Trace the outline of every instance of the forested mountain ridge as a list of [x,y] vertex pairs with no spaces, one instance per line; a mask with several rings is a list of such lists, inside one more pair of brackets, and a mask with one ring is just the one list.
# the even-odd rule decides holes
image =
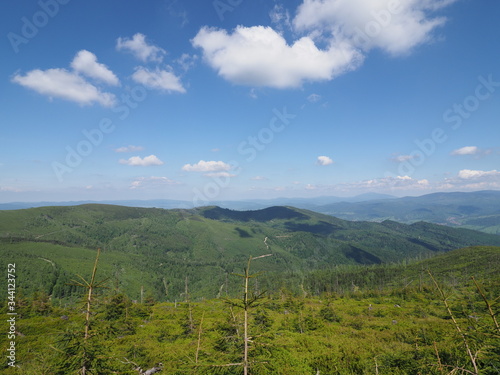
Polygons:
[[388,219],[405,223],[412,223],[418,221],[423,221],[479,230],[489,233],[500,234],[500,191],[493,191],[488,191],[441,193],[434,193],[416,197],[407,197],[356,202],[336,202],[311,208],[316,211],[349,220],[358,220],[381,221]]
[[176,299],[185,291],[186,278],[194,296],[214,297],[228,287],[228,275],[239,270],[250,255],[273,254],[266,262],[256,263],[256,269],[278,273],[302,273],[345,264],[379,264],[432,255],[436,253],[474,245],[500,246],[500,236],[420,222],[409,225],[389,221],[379,222],[351,222],[305,210],[288,207],[274,207],[252,211],[235,211],[212,206],[189,210],[142,208],[91,204],[78,206],[47,207],[10,211],[0,211],[0,250],[3,260],[15,259],[19,264],[20,272],[30,276],[19,281],[29,291],[40,285],[58,297],[66,297],[71,291],[67,281],[82,270],[90,270],[96,249],[100,247],[103,251],[101,267],[114,282],[114,287],[136,297],[142,288],[157,299]]
[[[419,196],[396,197],[382,194],[366,194],[353,197],[339,197],[331,196],[308,198],[284,198],[225,201],[211,202],[212,205],[235,210],[258,210],[276,206],[287,206],[300,208],[334,216],[346,220],[360,220],[381,222],[385,220],[392,220],[409,224],[419,221],[423,221],[483,231],[487,233],[500,234],[500,191],[490,190],[469,192],[446,192],[432,193]],[[90,202],[36,202],[0,203],[0,210],[11,210],[47,206],[71,206],[87,204],[105,204],[135,207],[174,209],[193,209],[193,203],[188,201],[158,199],[156,200],[133,200]]]

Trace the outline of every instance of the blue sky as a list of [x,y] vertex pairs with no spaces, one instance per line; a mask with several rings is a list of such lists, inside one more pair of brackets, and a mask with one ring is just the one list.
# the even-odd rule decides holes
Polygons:
[[397,195],[420,195],[437,191],[467,191],[500,188],[500,48],[500,2],[492,0],[330,0],[274,1],[222,0],[199,2],[190,0],[108,1],[45,0],[20,2],[8,0],[0,4],[2,100],[0,106],[0,202],[178,198],[202,205],[215,200],[284,197],[349,196],[370,192]]

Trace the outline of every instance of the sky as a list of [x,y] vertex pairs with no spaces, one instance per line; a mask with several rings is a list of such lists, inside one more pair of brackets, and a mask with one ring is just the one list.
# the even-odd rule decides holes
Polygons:
[[222,200],[286,197],[351,196],[370,192],[399,196],[420,195],[436,192],[500,189],[500,3],[495,0],[204,0],[126,0],[51,0],[29,1],[3,0],[0,5],[1,51],[0,152],[0,202],[173,199],[190,201],[194,206]]

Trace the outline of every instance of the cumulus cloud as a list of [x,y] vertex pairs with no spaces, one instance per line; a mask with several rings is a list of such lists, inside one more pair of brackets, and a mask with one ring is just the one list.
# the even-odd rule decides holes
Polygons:
[[475,170],[464,169],[459,171],[458,176],[459,178],[468,180],[471,179],[477,179],[487,177],[492,177],[496,178],[500,177],[500,172],[493,170],[489,171]]
[[30,89],[47,96],[51,99],[58,98],[75,102],[81,105],[89,105],[97,103],[105,107],[110,107],[116,104],[116,98],[114,94],[102,91],[102,89],[87,81],[81,74],[110,85],[119,85],[119,81],[115,74],[103,64],[97,62],[97,57],[92,53],[86,50],[81,50],[76,54],[71,63],[72,71],[62,68],[54,68],[45,70],[37,69],[32,70],[23,75],[18,73],[13,76],[11,81],[22,86]]
[[142,146],[138,146],[131,145],[127,146],[126,146],[115,149],[115,152],[120,153],[135,152],[142,151],[144,148]]
[[140,33],[136,33],[131,39],[127,38],[121,38],[121,37],[117,39],[116,50],[123,50],[131,52],[135,57],[144,62],[161,62],[166,52],[165,50],[159,47],[147,43],[145,35]]
[[89,105],[94,103],[98,103],[105,107],[111,107],[116,103],[116,99],[113,94],[101,91],[100,89],[88,82],[82,77],[75,72],[71,72],[65,69],[56,68],[45,70],[36,69],[26,73],[25,75],[17,74],[12,78],[12,82],[33,90],[43,95],[49,96],[51,98],[59,98],[75,102],[81,105]]
[[162,70],[158,68],[151,70],[144,67],[138,67],[132,76],[134,81],[152,89],[157,89],[167,91],[174,91],[182,93],[186,92],[180,81],[179,77],[175,76],[171,71]]
[[451,152],[451,155],[474,155],[478,153],[479,151],[478,147],[474,146],[467,146],[459,149],[457,149]]
[[[233,83],[258,87],[288,88],[301,86],[304,82],[332,80],[339,75],[359,67],[368,51],[377,48],[394,55],[409,54],[416,46],[436,40],[436,30],[447,21],[444,17],[436,16],[435,12],[444,8],[458,0],[304,0],[295,12],[295,17],[291,20],[288,11],[280,5],[276,5],[269,14],[274,27],[255,26],[251,27],[238,26],[232,31],[202,27],[192,41],[192,45],[202,49],[204,59],[223,78]],[[283,36],[284,27],[290,28],[296,39],[288,43]]]
[[317,164],[322,166],[326,166],[334,163],[334,162],[330,157],[326,156],[318,156],[317,160]]
[[207,161],[201,160],[195,164],[185,164],[181,169],[188,172],[222,172],[231,170],[231,165],[226,163],[222,161]]
[[297,11],[293,24],[297,31],[309,32],[339,40],[343,40],[364,51],[374,48],[378,48],[395,55],[405,54],[420,44],[434,40],[433,32],[447,20],[443,17],[434,17],[432,13],[445,7],[457,0],[410,0],[404,1],[382,0],[304,0]]
[[391,191],[399,191],[407,193],[410,191],[417,192],[444,191],[458,191],[492,189],[500,189],[500,171],[494,170],[487,171],[463,169],[458,172],[455,176],[432,182],[427,179],[416,179],[406,175],[402,176],[393,176],[341,184],[330,187],[329,190],[334,190],[352,193],[355,191],[363,192],[372,191],[386,192]]
[[81,73],[87,76],[95,79],[100,80],[110,85],[114,85],[115,86],[119,85],[119,80],[115,74],[105,65],[97,62],[97,58],[96,55],[86,50],[81,50],[76,55],[71,63],[71,67],[77,72]]
[[415,179],[407,175],[403,176],[383,177],[365,180],[349,182],[328,186],[316,186],[316,189],[320,189],[330,193],[333,192],[352,195],[357,193],[374,192],[403,191],[403,192],[412,191],[428,191],[432,189],[432,184],[426,179]]
[[494,170],[487,171],[463,169],[458,172],[456,176],[447,179],[438,186],[439,189],[456,190],[475,190],[496,189],[500,189],[500,171]]
[[[304,192],[311,193],[317,195],[346,195],[350,196],[369,192],[388,193],[396,193],[408,195],[414,194],[419,195],[439,191],[472,191],[492,189],[496,190],[500,189],[500,171],[494,170],[482,171],[484,170],[469,170],[465,169],[460,171],[452,177],[432,181],[425,178],[416,178],[406,175],[379,177],[371,179],[352,181],[335,184],[316,184],[312,183],[304,184],[293,182],[293,185],[301,185]],[[288,187],[289,190],[297,191],[295,187]]]
[[165,163],[157,157],[158,156],[152,155],[142,158],[138,156],[131,157],[128,159],[122,159],[119,161],[121,165],[122,164],[132,166],[157,166],[162,165]]
[[221,77],[233,83],[252,86],[263,86],[281,88],[299,87],[306,81],[321,81],[330,80],[339,75],[358,66],[361,61],[361,55],[348,44],[341,42],[332,44],[325,50],[319,49],[311,38],[306,35],[289,45],[282,35],[269,27],[260,26],[248,27],[239,26],[231,33],[213,28],[203,27],[192,40],[194,46],[202,49],[205,61],[216,70]]

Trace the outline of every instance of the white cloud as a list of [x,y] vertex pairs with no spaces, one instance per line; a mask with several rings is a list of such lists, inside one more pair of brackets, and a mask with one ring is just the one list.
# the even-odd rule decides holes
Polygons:
[[138,67],[132,76],[134,81],[152,89],[156,89],[168,91],[174,91],[182,93],[185,93],[186,91],[180,82],[180,78],[176,76],[170,71],[162,70],[158,68],[154,70],[150,70],[144,67]]
[[182,168],[182,170],[190,172],[214,172],[229,171],[232,167],[228,164],[222,161],[207,161],[201,160],[195,164],[185,164]]
[[266,177],[262,176],[254,176],[256,177],[252,177],[251,180],[258,181],[264,181],[269,180]]
[[140,33],[136,33],[131,39],[127,38],[121,38],[121,37],[117,39],[116,50],[125,50],[129,51],[133,53],[135,57],[144,62],[152,61],[155,62],[161,62],[163,59],[163,55],[167,52],[161,48],[147,43],[145,35]]
[[140,177],[134,180],[130,185],[130,189],[135,189],[150,188],[168,186],[176,185],[180,185],[180,183],[176,181],[170,179],[166,177],[159,177],[153,176],[151,177]]
[[334,162],[330,157],[326,156],[318,156],[317,160],[317,164],[318,164],[322,166],[326,166],[334,163]]
[[478,153],[479,151],[478,147],[474,146],[467,146],[459,149],[457,149],[451,152],[451,155],[474,155]]
[[393,192],[400,191],[405,193],[412,192],[451,191],[469,191],[489,189],[500,189],[500,171],[493,170],[489,171],[473,170],[464,169],[458,172],[456,176],[439,181],[432,182],[426,179],[415,179],[409,176],[403,176],[387,177],[336,185],[331,189],[352,193],[356,191],[364,192],[368,191]]
[[487,171],[463,169],[459,171],[455,177],[448,178],[437,187],[441,190],[473,190],[500,189],[500,171],[494,170]]
[[119,153],[134,152],[142,151],[144,149],[142,146],[138,146],[131,145],[127,146],[126,146],[115,149],[115,152]]
[[122,164],[132,166],[157,166],[162,165],[165,163],[157,157],[158,156],[152,155],[142,158],[138,156],[131,157],[128,159],[122,159],[119,161],[121,165]]
[[86,50],[81,50],[76,55],[71,63],[71,67],[76,71],[86,75],[89,77],[100,80],[108,84],[116,86],[119,85],[119,80],[116,75],[103,64],[97,62],[97,58],[96,55]]
[[47,95],[51,98],[59,98],[75,102],[81,105],[89,105],[94,103],[98,103],[106,107],[110,107],[114,105],[116,101],[115,97],[112,93],[103,92],[99,89],[74,72],[70,72],[64,69],[56,68],[55,69],[41,70],[37,69],[30,71],[24,75],[16,74],[11,81],[33,90],[43,95]]
[[487,177],[500,177],[500,172],[495,170],[487,171],[475,170],[463,169],[465,170],[460,170],[458,174],[458,177],[462,179],[477,179]]
[[336,187],[339,191],[351,193],[352,194],[357,191],[360,192],[365,192],[369,191],[372,192],[376,191],[380,192],[395,191],[427,191],[432,189],[432,184],[426,179],[415,179],[409,176],[397,176],[393,177],[385,177],[348,183],[340,184]]
[[358,48],[367,51],[373,48],[379,48],[395,55],[404,54],[420,44],[432,41],[435,29],[445,23],[446,19],[442,17],[432,17],[432,12],[444,8],[457,0],[409,0],[405,1],[383,0],[304,0],[298,9],[293,22],[296,31],[309,32],[337,40],[343,40]]
[[[223,78],[233,83],[257,87],[261,86],[279,88],[299,87],[306,81],[327,81],[359,67],[368,51],[377,48],[387,52],[392,55],[406,55],[419,45],[437,40],[436,30],[446,22],[446,18],[434,15],[438,11],[458,0],[304,0],[296,10],[294,19],[290,20],[289,12],[282,5],[275,5],[269,14],[274,28],[262,26],[245,27],[240,25],[232,31],[203,27],[192,40],[192,46],[202,48],[204,60]],[[285,27],[291,29],[291,33],[296,39],[289,43],[285,40],[283,31]]]
[[325,50],[318,49],[313,40],[306,36],[299,39],[289,46],[283,36],[269,27],[260,26],[248,27],[239,26],[229,35],[225,30],[203,27],[192,40],[193,45],[202,49],[204,58],[224,79],[234,83],[252,86],[264,86],[278,88],[300,87],[305,81],[321,81],[330,80],[339,75],[358,66],[361,61],[361,56],[348,44],[341,42],[332,44]]

